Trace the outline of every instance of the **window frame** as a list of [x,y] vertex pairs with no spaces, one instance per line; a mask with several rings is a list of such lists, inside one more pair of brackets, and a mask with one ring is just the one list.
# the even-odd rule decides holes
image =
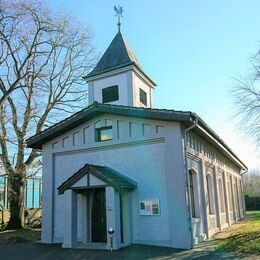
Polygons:
[[[102,89],[102,103],[108,103],[116,101],[120,100],[119,99],[119,90],[118,85],[114,85],[112,86],[106,87]],[[112,91],[113,91],[116,90],[116,93],[112,93]],[[109,96],[110,98],[110,99],[108,98]],[[112,95],[112,100],[111,98]],[[115,94],[115,98],[114,96]],[[106,92],[108,93],[105,93]]]
[[231,179],[227,181],[228,193],[228,198],[229,196],[228,200],[229,206],[229,211],[233,212],[234,210],[233,200],[232,185],[232,179]]
[[206,179],[207,190],[208,196],[209,212],[210,215],[214,215],[215,214],[214,205],[213,188],[213,180],[211,174],[207,174]]
[[141,88],[139,88],[139,100],[143,105],[147,106],[147,93]]
[[[104,142],[113,140],[113,130],[112,126],[105,126],[103,127],[98,128],[94,129],[96,130],[96,142]],[[111,130],[111,138],[104,140],[102,140],[102,130]]]
[[195,218],[196,218],[196,214],[195,201],[194,184],[193,179],[193,174],[194,174],[190,169],[189,171],[189,185],[190,193],[191,209],[192,217]]
[[218,188],[219,192],[218,196],[219,194],[220,207],[220,211],[221,213],[225,213],[225,204],[224,191],[223,182],[221,178],[218,178]]

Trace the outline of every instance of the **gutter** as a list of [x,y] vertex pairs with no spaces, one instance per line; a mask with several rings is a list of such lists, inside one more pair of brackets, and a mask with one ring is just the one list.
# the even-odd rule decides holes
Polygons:
[[188,167],[187,150],[187,132],[198,126],[198,119],[196,116],[195,122],[194,124],[186,129],[185,128],[184,135],[184,143],[185,161],[185,170],[186,172],[185,177],[186,175],[185,182],[185,189],[188,195],[188,206],[187,204],[188,214],[189,227],[190,235],[190,246],[192,250],[194,248],[193,233],[192,215],[191,208],[191,202],[190,191],[189,186],[190,188],[189,175]]
[[248,169],[245,169],[244,172],[241,173],[241,175],[243,175],[248,172]]
[[241,176],[242,186],[241,184],[242,192],[242,198],[243,208],[244,218],[246,215],[246,205],[245,201],[244,186],[244,179],[243,177],[245,176],[242,176],[243,175],[248,172],[248,169],[245,169],[247,170],[243,170],[245,171],[241,173]]

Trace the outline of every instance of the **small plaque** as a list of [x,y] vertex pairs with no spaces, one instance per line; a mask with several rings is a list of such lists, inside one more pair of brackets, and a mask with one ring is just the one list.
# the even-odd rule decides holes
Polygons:
[[160,210],[159,199],[151,199],[149,200],[139,201],[139,214],[143,216],[147,216],[160,215]]

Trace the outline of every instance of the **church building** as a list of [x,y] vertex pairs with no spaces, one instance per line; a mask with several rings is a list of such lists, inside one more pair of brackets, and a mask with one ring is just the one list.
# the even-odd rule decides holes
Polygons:
[[42,176],[43,188],[42,236],[41,243],[61,243],[63,248],[79,248],[110,249],[111,243],[109,229],[114,231],[112,236],[113,248],[117,249],[132,244],[163,246],[175,248],[190,249],[196,244],[207,239],[245,216],[245,207],[243,193],[242,176],[247,171],[247,167],[221,138],[195,113],[188,111],[178,111],[171,109],[156,109],[153,105],[153,93],[157,85],[144,71],[119,30],[109,46],[93,70],[84,78],[88,85],[88,102],[89,106],[32,137],[27,140],[28,147],[42,150],[43,172]]

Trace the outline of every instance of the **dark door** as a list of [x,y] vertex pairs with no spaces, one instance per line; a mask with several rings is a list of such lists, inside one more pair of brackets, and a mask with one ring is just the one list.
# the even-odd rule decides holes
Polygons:
[[92,213],[92,242],[107,242],[106,225],[106,210],[105,193],[105,189],[96,189],[93,196]]

